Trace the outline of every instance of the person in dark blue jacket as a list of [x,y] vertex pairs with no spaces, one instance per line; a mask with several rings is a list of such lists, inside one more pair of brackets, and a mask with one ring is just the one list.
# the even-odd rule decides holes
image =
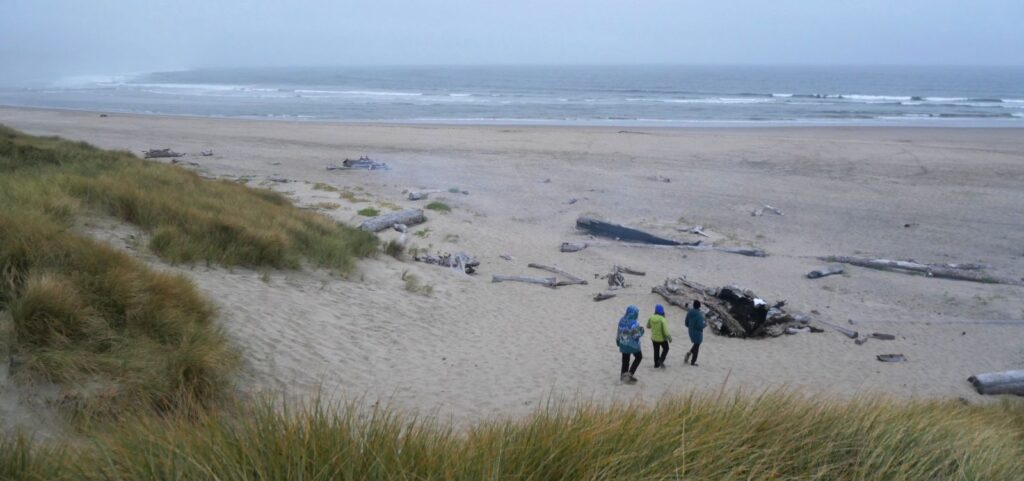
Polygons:
[[692,304],[692,308],[688,310],[684,323],[688,330],[690,340],[693,344],[690,350],[684,357],[684,364],[689,362],[693,366],[697,366],[697,360],[699,349],[703,339],[703,331],[706,326],[706,322],[703,314],[701,311],[701,304],[699,300],[694,300]]

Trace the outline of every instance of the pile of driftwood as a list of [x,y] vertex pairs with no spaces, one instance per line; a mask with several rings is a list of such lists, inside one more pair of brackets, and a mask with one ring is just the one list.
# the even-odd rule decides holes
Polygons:
[[788,328],[792,328],[791,333],[808,331],[821,332],[806,325],[810,322],[806,317],[790,315],[783,310],[784,301],[770,305],[750,291],[733,286],[728,286],[715,289],[682,278],[666,279],[663,285],[653,287],[652,292],[661,295],[668,303],[687,310],[693,300],[700,300],[708,323],[714,333],[725,336],[745,338],[776,337],[786,333]]
[[879,259],[851,256],[827,256],[819,259],[829,262],[834,262],[882,270],[940,278],[986,283],[1016,285],[1024,285],[1024,281],[991,275],[985,272],[987,266],[969,263],[949,264],[923,264],[911,260],[905,261],[899,260]]
[[143,152],[145,159],[158,158],[170,158],[181,157],[185,155],[185,154],[172,151],[169,147],[164,149],[150,149]]
[[1007,371],[981,374],[975,375],[968,378],[979,394],[1012,394],[1024,396],[1024,370],[1013,370]]
[[474,274],[481,263],[474,258],[462,252],[455,254],[448,253],[435,255],[425,254],[418,254],[413,257],[415,261],[446,267],[459,270],[467,274]]

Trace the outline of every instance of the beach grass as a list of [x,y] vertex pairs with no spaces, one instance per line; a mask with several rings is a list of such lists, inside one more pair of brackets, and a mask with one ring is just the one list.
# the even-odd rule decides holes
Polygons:
[[375,217],[380,215],[380,210],[370,207],[365,208],[361,209],[357,212],[358,215],[366,217]]
[[185,277],[159,272],[119,250],[78,232],[77,226],[84,216],[111,216],[147,232],[150,250],[167,261],[283,268],[298,267],[303,261],[347,272],[357,258],[377,252],[376,236],[336,224],[321,216],[298,209],[278,194],[224,181],[208,180],[176,166],[143,161],[125,152],[108,151],[52,137],[34,137],[0,126],[0,267],[0,310],[6,339],[18,379],[57,383],[62,386],[58,404],[77,416],[111,415],[138,408],[167,412],[182,406],[204,407],[224,394],[236,356],[214,323],[215,309]]
[[230,412],[209,412],[194,419],[179,416],[134,418],[96,437],[93,442],[74,446],[7,441],[5,454],[0,455],[0,474],[17,473],[17,479],[113,479],[168,480],[174,479],[439,480],[515,479],[519,480],[678,479],[726,480],[743,479],[827,480],[1024,480],[1024,407],[1019,401],[972,407],[956,401],[896,401],[870,397],[844,401],[772,392],[759,395],[691,395],[663,399],[654,405],[551,402],[521,420],[489,420],[461,429],[431,417],[405,415],[391,408],[327,407],[317,404],[295,409],[261,401]]
[[425,206],[426,209],[444,213],[451,212],[451,208],[448,204],[438,201],[433,201]]

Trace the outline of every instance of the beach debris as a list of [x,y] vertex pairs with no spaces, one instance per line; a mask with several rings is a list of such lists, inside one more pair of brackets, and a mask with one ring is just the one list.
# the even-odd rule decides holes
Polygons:
[[700,300],[705,311],[706,318],[714,333],[725,336],[746,338],[769,337],[776,337],[784,334],[789,327],[801,329],[806,322],[784,311],[785,300],[771,305],[750,291],[734,286],[727,286],[715,289],[679,277],[667,279],[663,284],[652,288],[652,292],[661,295],[669,304],[688,309],[692,300]]
[[279,176],[272,176],[267,178],[268,181],[279,183],[286,183],[290,182],[290,180],[286,178]]
[[683,227],[677,227],[676,230],[682,232],[694,234],[699,235],[705,237],[711,237],[704,232],[703,231],[703,226],[699,225],[693,225],[695,226]]
[[670,178],[659,175],[654,175],[646,177],[649,180],[656,181],[666,183],[670,183],[671,179]]
[[552,182],[550,178],[545,178],[547,179],[542,180],[541,184],[542,183],[548,184]]
[[98,115],[100,116],[98,117],[104,118],[108,117],[108,114],[102,113]]
[[1014,394],[1020,396],[1024,396],[1024,370],[1011,370],[1009,371],[995,372],[979,374],[970,376],[968,380],[975,388],[979,394]]
[[881,270],[932,277],[992,284],[1024,285],[1024,283],[1020,280],[990,275],[982,271],[988,266],[973,263],[935,264],[925,264],[910,260],[902,260],[880,259],[852,256],[827,256],[818,258],[827,262],[834,262]]
[[407,226],[417,225],[426,221],[424,214],[422,209],[407,209],[401,211],[393,212],[368,219],[364,221],[359,225],[359,229],[372,232],[378,232],[387,228],[391,228],[396,224],[403,224]]
[[143,151],[145,159],[156,158],[168,158],[181,157],[185,155],[185,154],[173,151],[169,147],[164,149],[151,149]]
[[891,334],[877,333],[878,332],[870,334],[870,337],[875,339],[882,340],[895,340],[895,336]]
[[561,276],[565,278],[565,281],[560,281],[556,283],[557,286],[572,285],[585,285],[589,283],[580,277],[573,275],[559,268],[535,263],[529,263],[528,267],[547,271]]
[[514,257],[512,255],[508,254],[502,254],[498,257],[507,261],[514,261]]
[[828,266],[814,270],[810,272],[805,276],[810,279],[815,279],[831,275],[840,274],[844,272],[844,268],[842,264],[833,264]]
[[563,242],[560,247],[560,252],[577,252],[584,249],[589,245],[586,243],[579,243]]
[[578,202],[579,199],[575,198],[570,198],[565,204],[572,205]]
[[352,170],[356,169],[375,170],[390,170],[386,163],[378,162],[371,159],[365,156],[361,156],[357,159],[344,159],[341,166],[331,164],[326,167],[326,170],[330,171],[339,170]]
[[200,156],[202,156],[206,157],[213,156],[214,154],[213,150],[204,150],[200,152]]
[[598,302],[612,298],[616,296],[616,294],[612,293],[598,293],[594,295],[593,300],[596,302]]
[[447,253],[434,255],[426,254],[418,254],[413,257],[415,261],[451,268],[462,272],[466,274],[475,274],[476,268],[480,265],[479,261],[465,253],[460,252],[456,254]]
[[553,288],[557,287],[557,279],[554,277],[540,278],[542,277],[520,276],[492,275],[492,283],[507,282],[519,282],[537,284],[542,285],[546,287]]
[[907,362],[907,358],[902,354],[880,354],[876,356],[879,361],[884,362],[896,363],[897,362]]
[[425,189],[427,190],[415,191],[409,191],[407,198],[412,201],[425,199],[431,194],[445,192],[440,189]]
[[751,215],[757,217],[762,216],[766,212],[774,213],[781,216],[784,215],[781,210],[768,204],[764,204],[763,206],[758,208],[751,212]]
[[826,325],[843,334],[852,339],[856,339],[859,335],[858,331],[851,330],[842,326],[818,319],[816,322]]
[[602,221],[591,217],[582,216],[577,219],[576,224],[577,228],[596,236],[611,238],[619,241],[671,246],[691,245],[695,245],[700,243],[684,243],[656,236],[640,230],[627,227],[617,224]]
[[854,341],[856,345],[861,345],[865,344],[868,340],[870,338],[859,338]]
[[785,327],[785,334],[789,335],[793,335],[803,333],[807,333],[812,332],[809,327],[806,326],[802,327]]
[[393,229],[398,232],[403,233],[403,234],[408,232],[408,226],[405,224],[400,223],[396,223],[392,225]]
[[606,278],[609,288],[615,289],[624,288],[628,286],[622,273],[618,272],[614,272],[605,276],[602,278]]

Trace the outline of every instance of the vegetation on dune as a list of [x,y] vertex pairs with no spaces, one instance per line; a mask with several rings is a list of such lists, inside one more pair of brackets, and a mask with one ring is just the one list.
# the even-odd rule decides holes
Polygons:
[[367,217],[375,217],[380,215],[380,211],[376,209],[371,207],[360,209],[356,214]]
[[126,422],[90,444],[72,448],[50,445],[33,452],[27,444],[9,440],[7,453],[0,458],[0,474],[16,472],[18,479],[236,479],[380,480],[401,479],[737,479],[920,480],[925,479],[1024,480],[1024,410],[1020,403],[969,407],[953,401],[896,403],[882,400],[833,401],[773,393],[760,396],[696,396],[667,399],[652,407],[625,405],[552,404],[523,420],[482,422],[462,432],[432,418],[412,418],[384,408],[367,411],[352,407],[289,410],[262,403],[231,415],[214,413],[195,419],[150,417]]
[[5,321],[17,376],[64,384],[61,403],[75,413],[117,413],[129,407],[147,406],[164,412],[182,405],[203,406],[222,393],[235,357],[213,323],[214,309],[184,277],[158,272],[120,251],[74,232],[76,217],[90,212],[111,215],[149,232],[149,248],[160,257],[175,262],[203,261],[228,265],[297,267],[303,259],[345,272],[357,257],[376,253],[378,240],[373,235],[337,225],[318,215],[297,209],[277,193],[249,188],[235,183],[207,180],[181,168],[139,160],[128,153],[108,151],[51,137],[31,137],[0,126],[0,275],[0,311],[9,311]]
[[435,211],[440,212],[449,212],[452,210],[450,206],[442,202],[437,201],[433,201],[425,206],[426,209]]

